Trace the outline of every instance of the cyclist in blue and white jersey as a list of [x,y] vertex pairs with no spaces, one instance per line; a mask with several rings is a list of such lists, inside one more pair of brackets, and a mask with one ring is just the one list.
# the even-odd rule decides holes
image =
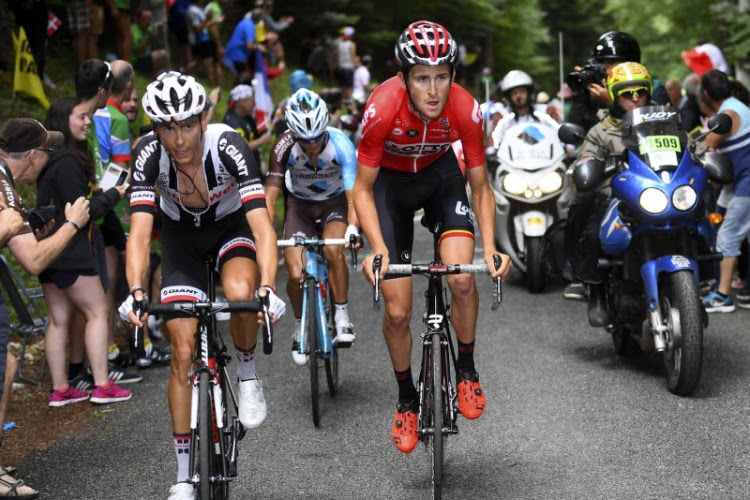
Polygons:
[[[356,156],[353,144],[343,131],[327,126],[329,117],[326,103],[315,93],[303,88],[294,93],[287,103],[285,114],[288,130],[277,138],[270,155],[269,170],[266,181],[266,200],[273,220],[275,203],[285,186],[287,191],[283,238],[301,237],[315,237],[315,220],[320,219],[323,225],[323,238],[348,238],[352,235],[360,236],[351,193],[356,173]],[[323,251],[330,269],[329,280],[335,306],[335,321],[336,333],[334,344],[347,345],[354,341],[355,335],[347,313],[349,275],[342,246],[326,246]],[[300,285],[303,267],[303,247],[287,247],[284,254],[289,274],[287,290],[296,320],[295,334],[293,344],[293,358],[297,364],[304,365],[308,358],[297,351],[301,322],[302,291]]]

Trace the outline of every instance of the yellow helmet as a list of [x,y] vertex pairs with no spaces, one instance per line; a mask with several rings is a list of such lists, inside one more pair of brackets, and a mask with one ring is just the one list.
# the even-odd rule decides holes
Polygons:
[[640,86],[645,88],[648,95],[651,95],[652,89],[652,79],[646,67],[640,63],[632,62],[625,62],[619,64],[612,68],[607,78],[607,86],[610,98],[614,102],[621,90],[627,87]]

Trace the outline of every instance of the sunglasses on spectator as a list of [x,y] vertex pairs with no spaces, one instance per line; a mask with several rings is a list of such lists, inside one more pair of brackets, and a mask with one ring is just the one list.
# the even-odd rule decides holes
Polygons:
[[640,87],[635,89],[628,89],[618,92],[617,97],[622,97],[627,100],[635,100],[639,99],[643,95],[648,95],[648,88],[644,87]]

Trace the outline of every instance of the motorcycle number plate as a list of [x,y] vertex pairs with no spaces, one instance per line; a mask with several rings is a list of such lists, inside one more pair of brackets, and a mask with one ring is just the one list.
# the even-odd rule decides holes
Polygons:
[[678,136],[674,135],[656,135],[645,137],[645,143],[640,145],[640,150],[641,154],[659,152],[672,152],[677,153],[681,152],[681,144]]

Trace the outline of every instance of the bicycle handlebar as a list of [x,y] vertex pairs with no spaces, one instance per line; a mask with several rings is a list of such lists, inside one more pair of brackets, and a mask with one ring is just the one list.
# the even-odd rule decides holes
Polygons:
[[323,239],[315,238],[295,238],[281,239],[277,240],[277,247],[282,248],[300,246],[300,247],[315,246],[342,246],[348,243],[351,255],[352,265],[352,269],[356,269],[357,265],[357,252],[355,247],[358,242],[358,236],[351,234],[349,240],[342,238],[327,238]]

